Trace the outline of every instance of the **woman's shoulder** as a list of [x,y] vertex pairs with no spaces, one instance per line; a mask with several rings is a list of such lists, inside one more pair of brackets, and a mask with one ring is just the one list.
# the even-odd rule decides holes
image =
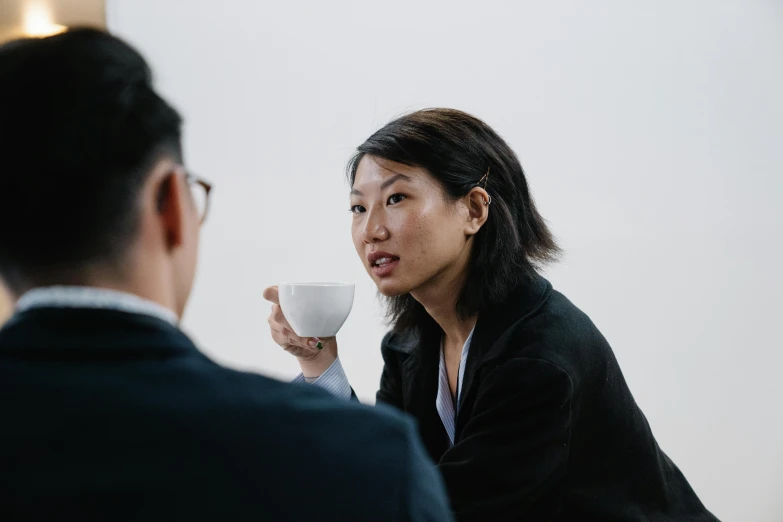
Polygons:
[[419,344],[420,342],[420,335],[414,330],[408,330],[398,331],[392,330],[386,333],[383,338],[381,344],[382,351],[391,351],[408,354],[412,353]]
[[589,316],[559,291],[552,289],[545,302],[537,312],[531,316],[529,321],[520,323],[518,327],[520,331],[527,331],[538,332],[547,336],[556,336],[561,341],[579,342],[590,341],[596,341],[596,336],[601,336],[600,332]]
[[535,359],[545,361],[561,368],[573,378],[597,366],[603,366],[614,361],[614,356],[608,343],[589,316],[558,291],[551,288],[546,298],[534,313],[522,317],[511,326],[497,342],[502,343],[501,348],[505,359]]

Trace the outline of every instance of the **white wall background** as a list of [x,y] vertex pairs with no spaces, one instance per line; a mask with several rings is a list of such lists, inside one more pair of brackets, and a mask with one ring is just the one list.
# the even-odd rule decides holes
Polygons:
[[213,212],[203,234],[202,264],[186,326],[210,355],[223,363],[288,379],[296,373],[296,362],[272,343],[266,324],[268,307],[261,297],[263,287],[281,280],[348,280],[358,283],[355,308],[339,337],[343,363],[359,396],[371,401],[383,367],[378,348],[384,330],[374,288],[353,251],[343,167],[354,147],[394,115],[426,106],[449,106],[475,113],[497,129],[519,153],[542,211],[567,250],[567,258],[547,274],[555,285],[590,315],[611,342],[630,385],[663,448],[682,469],[707,506],[725,521],[783,521],[783,411],[780,379],[783,354],[781,335],[783,242],[783,4],[774,1],[518,2],[433,0],[263,2],[252,0],[110,0],[107,5],[109,28],[139,46],[156,70],[160,88],[187,117],[186,143],[189,166],[216,183]]

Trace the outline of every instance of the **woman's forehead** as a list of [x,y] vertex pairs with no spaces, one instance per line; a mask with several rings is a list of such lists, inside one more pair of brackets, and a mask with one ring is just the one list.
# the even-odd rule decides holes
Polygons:
[[369,155],[365,155],[360,161],[358,165],[354,182],[354,187],[358,188],[358,185],[378,183],[382,183],[392,178],[398,178],[409,182],[424,181],[431,176],[423,168],[408,165],[383,158]]

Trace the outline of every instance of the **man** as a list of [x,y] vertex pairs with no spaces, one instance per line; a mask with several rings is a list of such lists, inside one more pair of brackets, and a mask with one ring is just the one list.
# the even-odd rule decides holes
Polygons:
[[49,38],[15,41],[0,47],[0,224],[0,275],[16,302],[16,312],[0,332],[0,520],[248,520],[345,521],[450,520],[441,479],[425,455],[411,422],[397,414],[336,400],[310,387],[291,385],[223,368],[207,359],[177,327],[186,305],[195,273],[200,224],[206,216],[209,185],[182,166],[179,115],[152,88],[149,69],[141,56],[122,41],[96,30],[76,30]]

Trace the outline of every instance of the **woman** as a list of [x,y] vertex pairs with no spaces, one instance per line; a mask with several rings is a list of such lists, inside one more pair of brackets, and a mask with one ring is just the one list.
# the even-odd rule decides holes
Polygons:
[[[387,303],[392,329],[380,346],[385,363],[377,398],[415,416],[426,447],[445,479],[458,521],[554,520],[601,521],[714,521],[677,468],[658,447],[645,418],[634,401],[609,346],[592,321],[539,275],[536,268],[558,257],[558,246],[533,203],[520,162],[506,143],[484,122],[457,110],[435,109],[416,112],[391,122],[362,143],[348,167],[353,240],[358,254]],[[339,362],[336,339],[299,339],[274,303],[269,322],[275,341],[298,358],[304,379],[346,398],[352,394]],[[277,303],[276,289],[270,288],[264,296]]]

